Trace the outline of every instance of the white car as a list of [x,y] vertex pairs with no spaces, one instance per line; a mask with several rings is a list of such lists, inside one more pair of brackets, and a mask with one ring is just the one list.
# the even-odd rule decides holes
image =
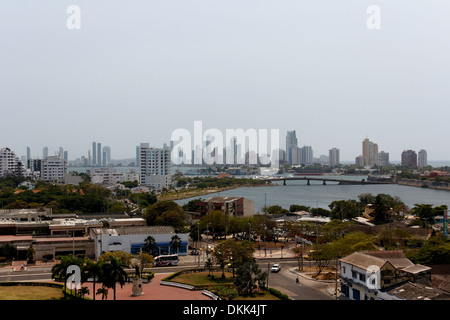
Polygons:
[[271,269],[272,272],[279,272],[281,268],[279,264],[274,264]]

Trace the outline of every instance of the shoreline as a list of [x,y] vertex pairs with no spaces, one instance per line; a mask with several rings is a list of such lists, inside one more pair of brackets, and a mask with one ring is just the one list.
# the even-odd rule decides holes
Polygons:
[[257,185],[249,184],[237,185],[226,187],[218,188],[196,189],[184,192],[179,193],[173,193],[160,196],[157,197],[158,201],[172,200],[173,201],[186,199],[191,198],[198,197],[210,194],[215,193],[226,191],[239,188],[254,187],[280,186],[277,184],[269,183],[271,184],[265,184]]

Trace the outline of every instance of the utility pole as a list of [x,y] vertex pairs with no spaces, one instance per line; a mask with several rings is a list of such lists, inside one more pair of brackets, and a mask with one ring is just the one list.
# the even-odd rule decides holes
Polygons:
[[199,227],[199,223],[198,226],[198,242],[197,240],[198,246],[198,267],[200,267],[200,238]]

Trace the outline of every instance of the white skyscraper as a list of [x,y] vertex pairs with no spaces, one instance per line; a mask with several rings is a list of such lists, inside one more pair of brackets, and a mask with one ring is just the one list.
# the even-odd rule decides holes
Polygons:
[[51,156],[41,161],[41,179],[45,181],[52,182],[59,182],[64,180],[64,175],[67,170],[67,164],[66,160],[60,157],[55,156]]
[[171,183],[171,176],[170,172],[171,162],[171,153],[169,148],[156,148],[150,147],[148,143],[140,143],[140,181],[142,185],[154,187],[156,189],[168,188]]
[[426,150],[422,149],[418,152],[418,166],[419,168],[423,168],[427,166],[427,154]]
[[4,148],[0,149],[0,176],[4,176],[8,174],[19,174],[25,169],[24,167],[15,153],[8,148]]

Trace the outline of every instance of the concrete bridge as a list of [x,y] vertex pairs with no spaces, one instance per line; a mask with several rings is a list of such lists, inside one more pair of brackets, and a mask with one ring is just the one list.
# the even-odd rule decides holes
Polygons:
[[326,182],[336,182],[340,185],[370,185],[391,184],[395,184],[395,182],[389,181],[368,181],[364,179],[360,180],[337,179],[330,178],[308,177],[282,177],[262,179],[258,179],[266,182],[277,181],[283,181],[283,185],[286,185],[286,181],[297,180],[306,180],[308,185],[310,185],[310,181],[322,181],[322,185],[326,185]]

